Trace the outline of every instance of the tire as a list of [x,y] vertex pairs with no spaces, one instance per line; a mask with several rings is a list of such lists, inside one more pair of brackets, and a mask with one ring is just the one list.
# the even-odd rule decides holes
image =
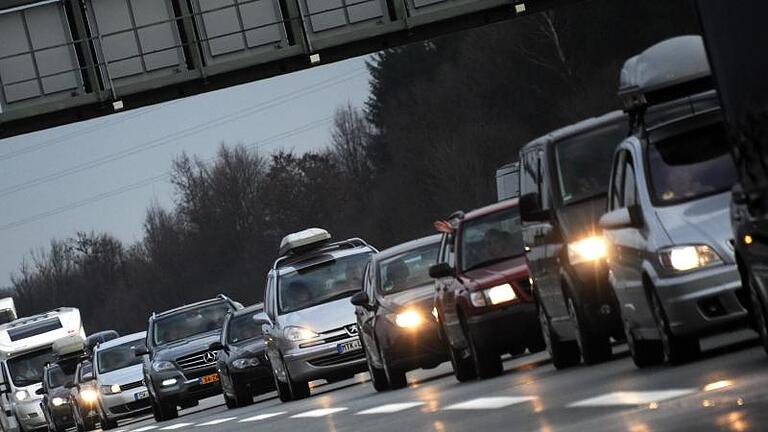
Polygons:
[[750,301],[752,305],[752,312],[755,329],[759,334],[761,342],[766,353],[768,353],[768,322],[765,305],[765,302],[759,293],[754,279],[750,276],[749,281],[749,289]]
[[650,290],[649,294],[652,310],[661,339],[664,355],[669,363],[675,365],[682,364],[694,360],[701,353],[699,339],[694,337],[683,337],[672,334],[666,314],[659,298],[654,290]]
[[407,387],[408,383],[407,381],[406,372],[396,368],[389,367],[385,358],[382,353],[382,358],[385,372],[390,390],[396,390],[401,389]]
[[587,365],[595,365],[612,359],[612,348],[608,334],[595,323],[584,309],[583,305],[577,305],[572,296],[567,298],[568,311],[577,336],[577,342],[583,361]]
[[556,334],[552,330],[549,320],[543,308],[539,305],[538,310],[539,320],[542,331],[542,335],[554,367],[559,370],[575,366],[579,364],[581,360],[581,353],[577,341],[560,341]]
[[280,401],[285,403],[293,400],[293,397],[291,393],[289,384],[281,382],[273,372],[273,377],[275,384],[276,390],[278,394]]
[[475,371],[478,378],[485,379],[496,377],[503,373],[503,366],[500,355],[498,352],[480,347],[474,339],[468,329],[466,325],[464,325],[465,337],[469,344]]
[[626,322],[624,325],[627,343],[634,363],[638,368],[644,368],[661,364],[664,362],[664,351],[662,342],[659,340],[637,340]]
[[239,407],[235,398],[233,398],[229,397],[226,393],[223,393],[224,401],[225,399],[225,404],[228,409],[234,409],[239,408]]
[[363,347],[366,357],[367,365],[372,384],[374,388],[377,392],[382,392],[386,391],[390,389],[389,383],[384,369],[373,366],[367,345],[363,342]]
[[295,381],[291,378],[288,369],[283,362],[283,368],[285,371],[287,382],[285,383],[281,382],[275,377],[276,386],[278,386],[278,394],[281,401],[286,402],[308,398],[311,394],[308,382],[304,381],[300,382]]
[[243,386],[239,386],[235,384],[234,387],[234,399],[238,407],[244,407],[252,405],[254,402],[253,394],[248,388]]
[[[152,399],[151,402],[153,415],[156,422],[161,422],[170,420],[174,419],[178,417],[178,411],[177,407],[174,402],[173,404],[166,403]],[[102,429],[106,429],[103,422],[102,423]],[[103,421],[103,415],[102,418]]]
[[455,378],[460,382],[466,382],[477,378],[476,372],[471,355],[465,358],[462,351],[449,347],[449,352],[451,364],[454,371]]
[[107,418],[102,413],[100,416],[100,421],[101,429],[104,430],[109,430],[117,428],[118,424],[116,420],[111,420]]

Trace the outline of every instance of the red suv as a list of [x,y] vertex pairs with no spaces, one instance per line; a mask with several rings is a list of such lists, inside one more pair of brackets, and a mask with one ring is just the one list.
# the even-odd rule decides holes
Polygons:
[[449,220],[435,222],[435,228],[443,234],[437,264],[430,268],[430,275],[435,279],[436,293],[434,312],[440,324],[441,336],[447,342],[455,375],[460,382],[478,377],[485,378],[500,375],[503,370],[501,355],[506,352],[514,355],[523,354],[527,348],[530,352],[542,351],[545,347],[531,290],[522,239],[518,200],[512,199],[466,213],[460,212],[454,213]]

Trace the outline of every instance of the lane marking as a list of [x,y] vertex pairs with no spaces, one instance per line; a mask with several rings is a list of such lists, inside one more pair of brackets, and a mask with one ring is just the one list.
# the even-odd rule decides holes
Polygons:
[[155,429],[159,427],[158,425],[150,425],[148,426],[142,427],[134,430],[131,432],[142,432],[151,430]]
[[267,413],[258,415],[240,420],[239,422],[242,423],[249,422],[253,422],[263,420],[282,415],[286,414],[286,412],[276,412],[272,413]]
[[160,428],[160,430],[172,430],[179,429],[184,427],[191,426],[194,424],[192,423],[179,423],[165,427]]
[[516,396],[512,397],[485,397],[474,399],[464,402],[448,406],[443,410],[477,410],[498,409],[513,405],[531,401],[538,398],[534,396]]
[[329,408],[317,409],[298,414],[291,416],[291,418],[314,418],[323,417],[347,410],[349,408],[343,407],[339,408]]
[[356,415],[385,414],[398,412],[424,405],[426,402],[406,402],[404,403],[396,403],[384,405],[377,407],[360,411]]
[[216,425],[231,421],[236,419],[236,417],[226,417],[228,418],[223,418],[217,419],[202,423],[196,425],[197,427],[208,426]]
[[671,390],[649,391],[626,391],[614,392],[595,397],[582,400],[569,404],[568,407],[590,407],[613,406],[641,405],[669,400],[696,393],[698,389],[675,389]]

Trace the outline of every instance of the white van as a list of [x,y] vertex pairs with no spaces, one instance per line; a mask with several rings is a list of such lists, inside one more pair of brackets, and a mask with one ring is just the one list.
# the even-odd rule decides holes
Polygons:
[[22,318],[0,326],[0,426],[5,432],[28,431],[48,427],[40,404],[41,396],[35,393],[41,386],[43,367],[53,361],[52,345],[55,341],[72,336],[86,337],[79,310],[75,308],[62,307],[45,313]]

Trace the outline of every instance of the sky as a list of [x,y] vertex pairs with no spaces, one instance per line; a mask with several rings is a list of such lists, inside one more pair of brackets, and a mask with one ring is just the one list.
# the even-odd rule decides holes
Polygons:
[[100,118],[0,140],[0,287],[10,286],[10,276],[31,253],[48,247],[52,238],[65,239],[80,231],[107,232],[128,243],[141,240],[145,211],[153,201],[169,209],[173,204],[173,190],[165,176],[173,160],[184,152],[205,160],[213,158],[222,143],[231,145],[242,143],[266,153],[279,149],[301,152],[326,147],[330,141],[330,119],[337,108],[348,103],[361,108],[368,95],[368,74],[365,68],[365,56],[294,73]]

